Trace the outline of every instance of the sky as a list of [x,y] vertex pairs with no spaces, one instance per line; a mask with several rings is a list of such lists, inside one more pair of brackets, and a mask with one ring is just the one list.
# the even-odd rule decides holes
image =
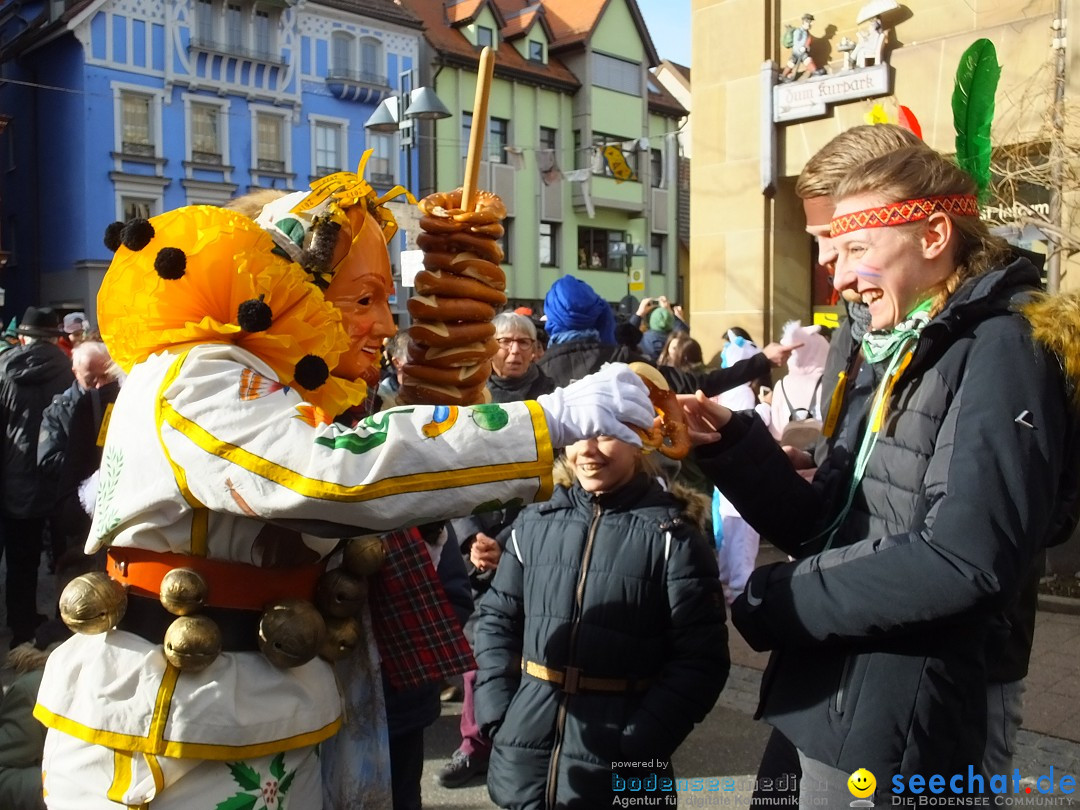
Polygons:
[[637,0],[639,6],[659,56],[689,67],[691,62],[690,51],[691,30],[690,25],[690,10],[691,0]]

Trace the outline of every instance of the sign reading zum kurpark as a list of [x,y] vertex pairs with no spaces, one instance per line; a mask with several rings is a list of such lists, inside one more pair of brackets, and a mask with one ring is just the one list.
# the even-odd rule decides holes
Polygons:
[[886,95],[891,92],[889,66],[886,62],[873,66],[843,73],[778,84],[773,89],[774,96],[773,118],[774,122],[792,121],[824,115],[828,105]]

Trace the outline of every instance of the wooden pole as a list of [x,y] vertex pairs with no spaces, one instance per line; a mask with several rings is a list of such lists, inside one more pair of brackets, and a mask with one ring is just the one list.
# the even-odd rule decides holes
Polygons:
[[464,211],[472,211],[474,207],[478,181],[479,165],[481,161],[488,116],[488,102],[494,67],[494,53],[490,47],[485,46],[481,53],[478,71],[464,181],[461,206]]

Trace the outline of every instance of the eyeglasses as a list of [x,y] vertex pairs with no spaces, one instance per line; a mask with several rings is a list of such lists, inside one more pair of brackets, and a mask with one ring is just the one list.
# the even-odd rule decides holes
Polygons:
[[524,350],[531,349],[534,343],[533,339],[523,338],[500,337],[495,339],[501,349],[509,350],[516,345],[519,349]]

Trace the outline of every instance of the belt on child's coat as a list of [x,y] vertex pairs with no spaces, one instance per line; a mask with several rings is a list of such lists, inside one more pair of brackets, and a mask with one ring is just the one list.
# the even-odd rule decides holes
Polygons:
[[565,670],[550,668],[536,662],[522,659],[522,671],[535,678],[555,684],[568,694],[577,694],[581,692],[596,692],[617,693],[645,691],[656,681],[656,677],[630,679],[595,677],[582,675],[580,668],[568,666]]

